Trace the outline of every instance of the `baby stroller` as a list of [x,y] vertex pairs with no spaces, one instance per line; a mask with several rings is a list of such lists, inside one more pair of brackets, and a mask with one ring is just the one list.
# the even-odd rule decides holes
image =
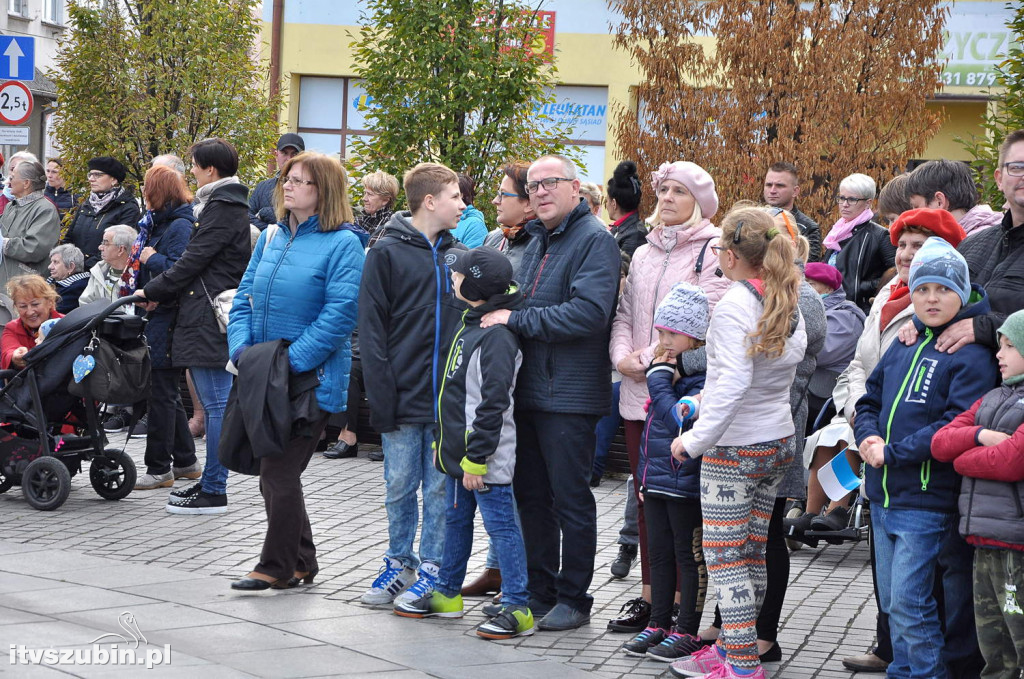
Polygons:
[[[117,363],[132,364],[115,366],[115,370],[125,369],[135,376],[139,388],[133,400],[145,398],[149,380],[149,357],[143,334],[145,320],[141,317],[114,313],[124,305],[143,300],[132,295],[113,302],[95,302],[74,310],[54,325],[44,341],[25,354],[25,369],[0,371],[0,485],[0,494],[19,484],[27,502],[37,510],[53,510],[65,503],[71,488],[71,477],[81,471],[83,461],[90,461],[89,478],[94,490],[104,499],[117,500],[125,497],[134,489],[137,468],[130,456],[115,448],[105,448],[106,439],[99,421],[99,398],[87,387],[112,373],[97,360],[93,380],[74,383],[73,366],[80,355],[101,356],[95,349],[105,342],[108,354],[118,356]],[[75,391],[91,397],[74,396],[68,386]]]

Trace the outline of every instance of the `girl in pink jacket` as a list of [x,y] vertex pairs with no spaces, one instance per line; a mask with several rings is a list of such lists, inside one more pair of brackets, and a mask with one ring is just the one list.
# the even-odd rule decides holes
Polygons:
[[[711,221],[718,209],[719,203],[712,177],[701,167],[691,162],[664,163],[651,177],[658,201],[656,211],[649,221],[651,228],[645,243],[636,250],[612,326],[610,352],[612,363],[622,375],[619,409],[625,423],[626,444],[634,480],[634,493],[640,486],[636,473],[648,394],[645,373],[651,362],[659,338],[653,324],[654,310],[672,287],[679,282],[691,283],[704,289],[711,309],[729,286],[729,281],[716,274],[720,261],[711,246],[716,246],[721,232]],[[638,511],[643,601],[650,602],[650,589],[645,522],[641,505]]]

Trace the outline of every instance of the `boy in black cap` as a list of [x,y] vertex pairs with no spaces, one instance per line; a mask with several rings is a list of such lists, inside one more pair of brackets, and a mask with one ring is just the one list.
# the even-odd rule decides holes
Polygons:
[[503,580],[502,610],[476,629],[479,637],[500,640],[534,633],[534,620],[528,605],[526,558],[522,534],[514,519],[515,510],[511,485],[515,463],[516,440],[512,396],[522,355],[516,335],[502,324],[481,329],[480,318],[491,310],[519,308],[523,297],[512,280],[513,270],[507,258],[497,250],[486,246],[467,251],[448,251],[445,262],[450,267],[455,295],[471,307],[463,313],[462,325],[453,338],[444,369],[439,401],[439,433],[435,445],[435,466],[446,475],[446,532],[442,564],[434,590],[415,600],[396,602],[395,613],[405,617],[462,617],[464,613],[461,591],[472,546],[474,516],[477,505],[497,553]]

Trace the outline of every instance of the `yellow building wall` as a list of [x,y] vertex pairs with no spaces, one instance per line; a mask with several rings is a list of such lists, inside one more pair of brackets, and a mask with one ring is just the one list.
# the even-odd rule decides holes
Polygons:
[[[630,101],[630,87],[639,81],[640,75],[627,56],[614,49],[611,35],[556,32],[556,64],[560,84],[569,85],[606,87],[608,99],[608,128],[606,136],[605,177],[610,176],[619,159],[616,155],[614,131],[615,112],[622,107],[631,108],[636,105]],[[282,52],[283,95],[284,99],[281,121],[282,129],[296,130],[298,122],[298,100],[299,80],[301,76],[353,77],[354,62],[350,45],[357,37],[358,27],[299,23],[286,23],[283,29]],[[981,133],[980,123],[986,107],[985,100],[941,100],[929,102],[929,108],[942,111],[944,119],[941,130],[928,146],[923,159],[947,158],[969,160],[955,138]],[[270,24],[265,23],[265,39],[269,44]],[[704,39],[713,45],[713,37]],[[958,92],[967,88],[949,88]]]

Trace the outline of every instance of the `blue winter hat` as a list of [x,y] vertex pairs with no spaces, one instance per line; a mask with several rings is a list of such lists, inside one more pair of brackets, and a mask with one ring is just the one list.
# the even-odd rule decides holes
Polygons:
[[963,256],[946,240],[934,236],[928,238],[915,255],[910,266],[909,279],[909,287],[912,294],[917,287],[926,283],[939,283],[957,292],[963,305],[967,305],[971,290],[970,277],[967,263]]
[[656,309],[654,320],[655,328],[686,335],[701,341],[705,340],[710,318],[710,311],[706,294],[701,288],[685,282],[681,282],[674,285]]

